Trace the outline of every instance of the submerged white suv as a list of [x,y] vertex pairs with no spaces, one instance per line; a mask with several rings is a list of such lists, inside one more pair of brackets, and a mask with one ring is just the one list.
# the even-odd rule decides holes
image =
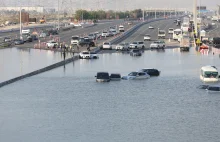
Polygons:
[[94,52],[82,51],[81,53],[80,51],[79,58],[82,59],[98,59],[98,55],[95,53]]
[[136,41],[132,43],[129,45],[130,50],[131,49],[144,49],[145,47],[145,46],[144,42],[140,41]]

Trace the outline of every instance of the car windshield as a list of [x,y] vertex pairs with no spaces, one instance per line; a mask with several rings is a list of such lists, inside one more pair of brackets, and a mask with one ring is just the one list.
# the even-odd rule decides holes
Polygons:
[[159,34],[165,34],[165,32],[163,31],[159,31]]
[[138,73],[136,72],[131,72],[131,73],[127,75],[129,76],[137,76]]
[[137,42],[133,42],[132,44],[137,44]]
[[110,43],[104,43],[104,45],[110,45]]
[[80,38],[78,37],[72,37],[72,40],[78,40]]
[[173,29],[169,29],[169,31],[173,31]]
[[177,35],[182,33],[180,32],[182,31],[174,31],[174,34],[178,34]]
[[218,72],[205,71],[204,73],[204,77],[207,78],[216,78],[218,76]]
[[157,41],[152,42],[155,44],[156,44],[160,43]]
[[83,54],[89,54],[89,52],[83,52]]

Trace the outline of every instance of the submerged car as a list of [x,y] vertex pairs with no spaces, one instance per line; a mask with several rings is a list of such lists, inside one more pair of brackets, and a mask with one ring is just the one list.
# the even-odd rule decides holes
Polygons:
[[109,82],[110,81],[110,77],[108,72],[98,72],[96,76],[95,75],[96,79],[96,82]]
[[133,56],[141,56],[142,54],[142,52],[138,49],[133,49],[130,51],[130,55]]
[[140,72],[144,72],[151,76],[159,76],[160,75],[160,71],[156,70],[158,69],[148,68],[150,69],[141,69]]
[[205,90],[208,92],[220,92],[220,87],[218,86],[207,86],[209,87]]
[[121,79],[121,75],[120,74],[116,74],[114,73],[110,75],[111,82],[112,81],[120,81]]
[[80,51],[79,58],[80,59],[98,59],[98,55],[94,52],[82,51],[81,53]]
[[134,80],[145,79],[149,79],[150,77],[151,76],[144,72],[133,72],[129,73],[127,76],[123,76],[122,79],[129,80]]

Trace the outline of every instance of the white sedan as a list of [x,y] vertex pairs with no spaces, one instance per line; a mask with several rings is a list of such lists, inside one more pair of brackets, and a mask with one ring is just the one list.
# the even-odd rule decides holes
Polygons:
[[103,48],[104,49],[108,49],[112,50],[112,46],[110,42],[104,42],[103,45],[102,49]]
[[153,49],[158,49],[166,47],[165,46],[165,42],[163,41],[154,41],[154,42],[150,44],[150,48]]
[[50,41],[46,43],[46,46],[49,48],[57,47],[58,45],[58,43],[54,41]]
[[147,34],[145,35],[144,36],[144,42],[145,40],[150,41],[151,40],[151,36]]
[[121,50],[122,51],[129,50],[129,43],[121,43],[116,46],[116,50]]
[[154,27],[153,26],[149,26],[149,29],[154,29]]
[[151,76],[144,72],[132,72],[127,75],[128,76],[123,76],[122,79],[129,80],[136,80],[145,79],[149,79],[150,77]]
[[81,53],[80,51],[79,58],[80,59],[98,59],[98,55],[95,53],[94,52],[82,51]]

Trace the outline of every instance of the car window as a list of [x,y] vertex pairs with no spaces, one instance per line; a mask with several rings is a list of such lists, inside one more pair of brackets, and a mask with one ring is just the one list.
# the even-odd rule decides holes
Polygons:
[[143,44],[143,42],[139,42],[139,44]]
[[143,76],[147,74],[140,72],[142,73],[138,73],[139,76]]
[[104,43],[104,45],[109,45],[111,43]]
[[137,72],[132,72],[128,75],[131,76],[136,76],[137,74]]
[[137,42],[133,42],[132,44],[137,44]]

